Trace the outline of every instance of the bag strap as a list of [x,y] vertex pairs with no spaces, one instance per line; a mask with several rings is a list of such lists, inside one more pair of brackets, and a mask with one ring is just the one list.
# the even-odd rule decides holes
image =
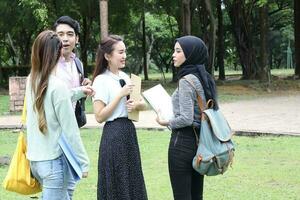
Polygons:
[[201,112],[203,112],[205,109],[203,102],[200,95],[197,90],[194,84],[189,78],[185,77],[182,78],[184,79],[195,89],[197,96],[197,98],[198,106]]
[[84,73],[83,66],[80,60],[79,60],[76,56],[74,60],[78,73],[80,74],[80,82],[82,82],[84,78]]
[[199,108],[201,112],[204,112],[205,109],[211,108],[214,106],[214,102],[213,99],[209,99],[206,104],[207,105],[204,105],[202,100],[201,96],[197,90],[194,84],[191,80],[186,77],[183,77],[183,79],[187,80],[190,85],[195,89],[197,96],[197,100]]
[[[80,77],[80,84],[82,83],[85,77],[84,75],[84,71],[83,66],[80,60],[78,59],[80,58],[75,57],[74,61],[78,72]],[[87,97],[84,97],[80,99],[76,102],[80,101],[81,104],[84,104],[84,102],[86,98]]]
[[[201,112],[202,113],[204,113],[203,112],[205,109],[203,103],[203,102],[200,95],[199,95],[197,90],[196,89],[196,88],[191,80],[186,77],[181,78],[184,79],[195,89],[197,97],[198,106]],[[197,147],[199,143],[199,136],[196,132],[194,125],[192,128],[193,128],[193,131],[195,135],[196,139]],[[202,116],[202,115],[201,113],[200,117],[200,121]],[[179,89],[179,84],[178,87]]]
[[21,119],[21,125],[22,123],[21,130],[23,127],[26,123],[27,108],[26,101],[26,95],[24,98],[23,107]]

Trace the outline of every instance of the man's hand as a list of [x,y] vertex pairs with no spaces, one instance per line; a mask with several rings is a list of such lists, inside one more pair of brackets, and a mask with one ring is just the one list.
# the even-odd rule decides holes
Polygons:
[[84,86],[91,85],[92,82],[90,82],[92,81],[87,78],[84,78],[82,82],[83,87]]

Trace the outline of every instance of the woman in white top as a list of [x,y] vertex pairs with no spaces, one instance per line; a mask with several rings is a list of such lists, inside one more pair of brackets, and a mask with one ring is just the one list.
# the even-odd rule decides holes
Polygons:
[[147,199],[146,189],[142,172],[140,156],[135,126],[128,118],[128,111],[144,109],[146,106],[143,100],[136,102],[128,100],[128,96],[132,90],[133,86],[130,82],[129,76],[120,70],[125,67],[126,53],[126,47],[121,37],[115,35],[111,35],[103,39],[100,44],[97,51],[96,65],[93,77],[93,87],[95,91],[95,95],[93,99],[94,111],[96,119],[99,123],[105,122],[102,135],[99,152],[98,169],[98,176],[97,199],[106,200],[129,200],[134,199],[143,200]]
[[61,134],[64,133],[66,140],[73,150],[76,157],[83,172],[83,177],[87,177],[89,168],[89,159],[82,142],[71,102],[71,97],[76,98],[84,93],[88,94],[93,91],[83,90],[73,93],[66,87],[65,83],[56,76],[56,71],[57,63],[61,53],[62,44],[55,32],[47,30],[39,34],[35,40],[32,47],[31,64],[31,71],[27,81],[26,90],[27,114],[27,157],[30,161],[32,174],[39,181],[42,186],[42,200],[68,200],[72,199],[73,192],[75,188],[75,181],[66,159],[58,143]]

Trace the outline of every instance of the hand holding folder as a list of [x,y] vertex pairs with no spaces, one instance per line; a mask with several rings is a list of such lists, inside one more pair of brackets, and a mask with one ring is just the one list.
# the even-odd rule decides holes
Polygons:
[[163,85],[159,84],[147,90],[142,93],[145,98],[149,103],[155,112],[159,114],[162,119],[167,120],[169,120],[174,117],[173,116],[172,101],[170,96],[167,92],[162,86]]

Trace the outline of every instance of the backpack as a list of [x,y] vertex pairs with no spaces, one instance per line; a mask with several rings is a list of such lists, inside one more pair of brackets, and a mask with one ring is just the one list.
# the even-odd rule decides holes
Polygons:
[[[77,122],[79,128],[85,125],[87,121],[86,122],[85,107],[85,99],[86,99],[85,97],[80,99],[76,102],[75,110],[75,114]],[[82,64],[80,60],[76,57],[74,60],[75,64],[76,64],[77,70],[80,76],[80,82],[81,84],[84,78],[84,73]]]
[[193,168],[199,173],[203,175],[212,176],[223,174],[228,168],[232,164],[234,153],[234,144],[232,140],[233,132],[230,127],[227,121],[219,109],[214,111],[213,106],[213,100],[209,99],[205,109],[201,98],[193,83],[185,77],[185,78],[192,86],[196,90],[197,96],[197,100],[201,113],[201,126],[199,135],[197,152],[193,159],[192,164]]

